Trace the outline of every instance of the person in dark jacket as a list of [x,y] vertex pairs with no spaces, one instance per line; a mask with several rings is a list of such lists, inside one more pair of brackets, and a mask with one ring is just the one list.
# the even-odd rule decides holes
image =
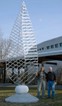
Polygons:
[[49,70],[47,74],[47,79],[48,91],[48,98],[50,98],[50,92],[52,89],[52,98],[54,98],[55,94],[55,88],[56,76],[54,72],[52,71],[52,67],[49,67]]

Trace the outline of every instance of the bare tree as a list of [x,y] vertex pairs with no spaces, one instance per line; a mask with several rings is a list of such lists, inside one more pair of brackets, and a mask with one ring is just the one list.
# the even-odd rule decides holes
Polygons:
[[11,41],[8,39],[3,39],[3,45],[2,54],[2,58],[5,59],[6,59],[8,54],[9,54],[9,49],[11,45]]
[[2,60],[2,54],[3,42],[3,35],[1,31],[0,32],[0,60]]
[[3,35],[0,29],[0,60],[2,60],[6,59],[7,55],[9,54],[9,50],[11,43],[10,39],[5,39],[4,40]]

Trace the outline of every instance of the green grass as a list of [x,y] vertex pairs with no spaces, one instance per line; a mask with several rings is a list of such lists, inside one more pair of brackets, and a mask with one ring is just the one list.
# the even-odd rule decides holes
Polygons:
[[[14,88],[7,88],[9,87],[0,89],[0,106],[62,106],[62,90],[56,90],[56,95],[54,99],[48,99],[47,97],[43,99],[40,97],[38,102],[34,103],[9,103],[5,102],[5,98],[15,93]],[[37,89],[36,88],[32,89],[34,88],[30,88],[29,93],[35,96],[36,96]],[[47,95],[47,90],[46,92],[46,97]]]

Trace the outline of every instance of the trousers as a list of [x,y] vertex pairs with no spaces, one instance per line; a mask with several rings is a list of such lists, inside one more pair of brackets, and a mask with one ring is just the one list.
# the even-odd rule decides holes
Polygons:
[[51,93],[52,90],[52,96],[53,98],[55,95],[55,88],[54,81],[48,81],[48,97],[50,97],[51,96],[50,92]]
[[41,90],[42,88],[42,97],[46,96],[45,95],[46,83],[46,81],[42,79],[40,79],[36,82],[38,83],[37,91],[37,95],[39,98]]

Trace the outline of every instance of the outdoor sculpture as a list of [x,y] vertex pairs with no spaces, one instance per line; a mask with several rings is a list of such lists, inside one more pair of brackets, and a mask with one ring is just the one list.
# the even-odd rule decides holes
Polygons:
[[29,88],[25,85],[29,84],[28,85],[35,79],[35,74],[37,70],[38,72],[38,58],[37,47],[33,31],[32,26],[31,20],[30,20],[26,6],[24,2],[22,4],[21,10],[17,18],[13,28],[10,36],[11,46],[9,48],[8,52],[9,52],[6,58],[6,65],[7,77],[15,84],[17,84],[16,89],[15,87],[16,94],[9,97],[4,100],[7,102],[15,102],[22,103],[37,102],[38,100],[39,99],[33,96],[28,93]]
[[11,41],[11,43],[8,49],[8,52],[6,58],[5,56],[6,62],[6,68],[7,76],[13,83],[18,84],[30,84],[32,81],[33,80],[35,79],[35,74],[38,69],[38,59],[37,46],[35,38],[34,33],[32,26],[32,24],[29,16],[28,13],[25,3],[26,2],[23,2],[21,8],[21,9],[15,23],[11,32],[9,40]]

